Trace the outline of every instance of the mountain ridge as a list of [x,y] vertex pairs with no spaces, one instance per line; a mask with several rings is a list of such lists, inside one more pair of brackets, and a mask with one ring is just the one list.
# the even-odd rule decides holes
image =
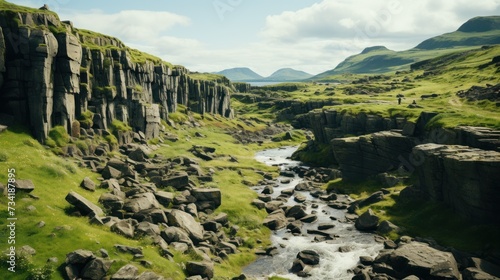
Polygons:
[[322,80],[335,75],[350,73],[355,74],[377,74],[405,70],[409,70],[411,64],[424,60],[433,58],[459,50],[466,50],[485,45],[500,44],[500,16],[486,16],[484,17],[475,17],[465,22],[455,31],[443,34],[424,40],[415,47],[411,49],[403,51],[392,51],[383,46],[374,46],[365,48],[361,53],[348,57],[334,68],[314,76],[309,80]]
[[226,76],[230,80],[234,82],[264,82],[281,81],[285,82],[290,81],[301,81],[313,77],[313,75],[308,73],[304,71],[298,70],[291,68],[282,68],[275,71],[270,76],[264,77],[247,67],[236,67],[222,70],[214,73],[219,74]]

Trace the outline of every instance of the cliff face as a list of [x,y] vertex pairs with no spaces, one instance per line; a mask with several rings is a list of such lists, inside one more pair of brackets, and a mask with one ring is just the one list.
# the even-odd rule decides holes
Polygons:
[[487,151],[465,146],[449,145],[425,144],[417,146],[413,149],[413,157],[422,159],[416,166],[416,172],[418,176],[420,189],[432,200],[445,202],[461,215],[477,221],[500,223],[498,198],[500,197],[500,191],[497,186],[500,179],[500,153],[495,151]]
[[148,139],[159,136],[160,121],[167,118],[169,112],[176,112],[178,103],[187,106],[195,112],[219,114],[229,117],[233,114],[230,105],[230,94],[232,86],[228,80],[207,81],[190,78],[188,70],[180,66],[175,66],[147,57],[143,59],[144,54],[128,48],[116,38],[75,29],[70,22],[60,22],[56,15],[49,13],[21,13],[2,10],[0,14],[0,104],[2,112],[13,116],[23,123],[29,124],[36,138],[41,141],[45,140],[50,129],[55,126],[62,125],[70,132],[72,123],[84,112],[88,110],[94,112],[94,127],[106,129],[115,118],[126,123],[136,130],[145,132]]
[[363,113],[355,114],[351,114],[333,109],[328,110],[312,111],[302,117],[302,118],[299,122],[313,131],[316,141],[325,144],[329,144],[331,140],[339,137],[343,137],[348,134],[355,135],[362,135],[392,129],[402,129],[406,123],[406,119],[397,117],[389,118],[385,118],[381,116]]

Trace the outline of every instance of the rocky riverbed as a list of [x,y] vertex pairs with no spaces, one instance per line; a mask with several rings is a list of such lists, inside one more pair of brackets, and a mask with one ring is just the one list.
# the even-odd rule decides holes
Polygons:
[[441,247],[432,240],[402,236],[395,242],[376,234],[387,228],[397,229],[397,227],[386,221],[380,223],[378,218],[370,209],[359,216],[347,213],[350,206],[371,203],[379,199],[384,199],[384,191],[372,194],[369,198],[359,201],[353,201],[346,195],[327,193],[319,188],[321,182],[340,175],[335,169],[315,169],[302,166],[300,162],[290,160],[289,156],[295,151],[295,146],[262,151],[256,155],[256,159],[269,165],[279,166],[281,173],[277,179],[266,179],[253,189],[259,193],[259,198],[252,203],[257,207],[265,208],[269,215],[264,224],[273,230],[272,246],[258,253],[262,257],[245,269],[245,275],[259,279],[266,279],[273,274],[290,279],[300,279],[304,277],[311,279],[490,279],[499,279],[500,267],[472,255],[449,248]]
[[[361,232],[355,229],[353,222],[347,219],[345,210],[335,209],[328,206],[329,200],[322,191],[313,187],[314,183],[300,177],[294,170],[307,170],[300,162],[287,159],[296,150],[295,146],[276,149],[267,150],[257,153],[256,159],[267,164],[280,166],[282,175],[275,180],[265,182],[254,189],[259,193],[269,193],[272,186],[272,193],[268,195],[261,195],[259,199],[270,200],[266,205],[268,209],[275,205],[279,205],[287,210],[283,214],[286,218],[282,225],[268,225],[275,228],[272,238],[273,247],[266,250],[267,254],[245,269],[246,274],[264,279],[270,275],[278,275],[292,279],[299,279],[298,275],[305,276],[309,275],[311,279],[351,279],[354,275],[350,269],[356,266],[361,256],[376,257],[379,251],[383,249],[383,245],[375,241],[374,234]],[[319,258],[318,264],[313,264],[303,260],[304,267],[295,260],[298,254],[308,250],[316,252]],[[270,217],[280,215],[278,210],[271,213]],[[269,222],[273,218],[267,218]],[[342,198],[347,201],[347,197]]]

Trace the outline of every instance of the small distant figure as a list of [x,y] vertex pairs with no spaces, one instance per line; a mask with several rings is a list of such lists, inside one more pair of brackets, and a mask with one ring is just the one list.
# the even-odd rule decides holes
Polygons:
[[398,97],[398,105],[401,105],[402,99],[401,97]]
[[415,105],[417,105],[416,100],[413,100],[412,104]]
[[49,6],[46,4],[45,4],[40,8],[38,9],[40,10],[49,10]]

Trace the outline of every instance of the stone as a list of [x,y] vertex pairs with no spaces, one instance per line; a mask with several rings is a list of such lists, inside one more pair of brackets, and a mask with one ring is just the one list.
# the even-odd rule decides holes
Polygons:
[[128,212],[135,213],[139,212],[153,208],[159,208],[160,206],[159,202],[156,199],[155,195],[152,193],[147,192],[149,193],[143,193],[135,195],[132,197],[126,200],[123,209]]
[[171,226],[179,227],[185,230],[189,235],[189,236],[193,241],[198,242],[202,241],[204,238],[204,232],[203,228],[200,223],[196,222],[196,221],[192,216],[185,212],[178,210],[173,209],[170,213],[167,213],[167,216],[170,227]]
[[306,264],[311,265],[315,265],[319,264],[320,260],[320,256],[319,255],[316,251],[312,250],[303,250],[297,254],[297,258],[299,259]]
[[262,224],[272,230],[277,230],[286,227],[287,223],[287,220],[283,211],[278,210],[272,213],[265,218]]
[[80,274],[83,279],[99,280],[104,278],[108,272],[113,262],[109,260],[107,260],[100,258],[96,258],[89,261],[82,270]]
[[115,195],[111,193],[105,193],[100,196],[99,201],[104,207],[106,209],[108,209],[112,211],[121,210],[123,207],[125,202],[124,201],[122,197]]
[[88,177],[85,177],[81,183],[80,186],[84,189],[90,191],[95,191],[96,186],[94,182]]
[[212,279],[214,275],[214,270],[213,263],[207,262],[196,262],[190,261],[186,263],[186,272],[188,276],[193,276],[198,275],[204,278]]
[[167,243],[180,242],[188,243],[188,244],[192,243],[192,242],[187,231],[181,228],[177,227],[172,227],[172,226],[167,228],[161,232],[161,236]]
[[172,202],[174,198],[174,194],[169,192],[159,191],[158,191],[154,193],[154,194],[158,202],[162,205],[166,207],[169,207]]
[[360,259],[360,263],[366,266],[372,265],[374,261],[374,259],[372,257],[368,256],[361,256]]
[[265,202],[262,201],[258,199],[253,199],[255,200],[252,200],[251,204],[258,208],[259,209],[264,209],[265,207]]
[[140,146],[128,154],[128,157],[133,160],[137,162],[144,162],[148,159],[148,155],[152,153],[152,151],[148,148],[144,146]]
[[18,251],[18,255],[24,257],[30,257],[36,254],[36,250],[30,246],[28,245],[23,245]]
[[134,228],[129,222],[125,220],[121,220],[121,221],[114,223],[111,227],[111,229],[112,231],[129,238],[134,238],[135,234],[134,233]]
[[307,216],[307,214],[304,207],[300,205],[294,205],[286,211],[286,217],[292,217],[296,219],[300,219],[306,216]]
[[426,244],[418,242],[413,242],[401,245],[400,247],[391,253],[387,262],[394,270],[404,277],[411,275],[414,275],[424,279],[460,279],[460,274],[458,270],[458,266],[453,254],[435,249]]
[[118,170],[110,166],[106,166],[101,173],[104,179],[117,179],[121,177],[122,175],[122,173]]
[[139,272],[138,268],[130,264],[127,264],[119,269],[118,271],[111,276],[111,280],[136,280]]
[[30,180],[16,180],[16,182],[14,184],[17,192],[18,191],[29,193],[32,192],[35,188],[34,183]]
[[297,193],[296,195],[295,193],[294,200],[294,201],[298,203],[302,203],[306,201],[307,199],[304,195]]
[[160,187],[164,188],[165,187],[169,187],[169,186],[174,188],[177,190],[179,190],[189,185],[189,178],[186,172],[185,174],[181,174],[162,179],[157,186]]
[[91,251],[79,249],[79,250],[74,251],[67,254],[66,257],[65,263],[68,264],[84,264],[88,262],[91,259],[95,258],[94,254]]
[[103,216],[104,216],[104,213],[102,209],[85,198],[77,193],[72,191],[66,196],[65,200],[78,209],[78,210],[82,215]]
[[[191,191],[191,195],[196,199],[196,202],[195,202],[197,206],[204,205],[205,205],[204,209],[200,209],[202,210],[209,209],[214,210],[220,206],[222,202],[222,197],[220,189],[210,188],[195,188]],[[204,202],[206,202],[209,204],[204,204]]]
[[267,195],[275,193],[274,192],[274,190],[272,186],[267,186],[263,188],[262,194],[263,194]]
[[300,222],[301,221],[305,223],[313,223],[317,221],[318,217],[314,214],[309,214],[304,217],[300,218]]
[[119,252],[133,254],[131,255],[141,254],[142,256],[143,252],[142,249],[137,247],[133,247],[117,244],[114,245],[114,246]]
[[377,229],[377,230],[379,233],[384,235],[389,233],[394,232],[398,233],[400,230],[400,228],[389,221],[385,220],[381,222],[380,223]]
[[373,211],[369,209],[365,212],[356,220],[355,225],[356,229],[360,230],[361,231],[369,231],[376,230],[378,226],[379,218],[379,217],[375,215]]
[[500,278],[496,277],[478,269],[477,268],[469,267],[470,268],[466,268],[462,273],[463,277],[463,280],[496,280],[500,279]]
[[153,272],[149,271],[145,271],[147,272],[144,272],[135,278],[134,280],[167,280],[162,276],[158,275]]
[[158,225],[143,221],[144,222],[140,222],[135,228],[135,235],[144,236],[149,236],[153,237],[159,235],[160,235],[160,228]]

